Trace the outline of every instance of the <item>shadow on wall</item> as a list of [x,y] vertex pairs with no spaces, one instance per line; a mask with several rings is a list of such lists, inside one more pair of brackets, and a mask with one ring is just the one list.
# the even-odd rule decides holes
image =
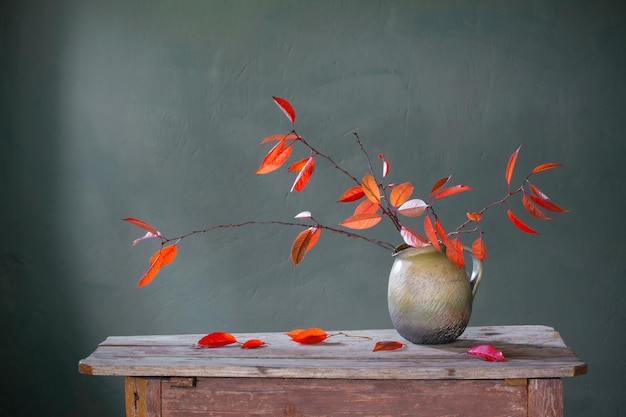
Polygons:
[[122,384],[113,379],[88,378],[77,373],[77,361],[100,341],[84,337],[89,324],[81,321],[81,312],[75,309],[77,292],[71,288],[80,277],[72,277],[71,258],[66,251],[66,231],[72,224],[63,223],[69,213],[59,213],[60,162],[68,155],[60,155],[64,139],[61,109],[63,76],[61,69],[72,15],[59,3],[6,1],[0,4],[0,41],[2,92],[0,104],[0,182],[4,196],[0,211],[0,229],[5,238],[0,241],[0,332],[3,336],[0,352],[4,377],[0,382],[0,414],[4,416],[85,416],[80,404],[90,403],[90,416],[116,415],[122,407]]

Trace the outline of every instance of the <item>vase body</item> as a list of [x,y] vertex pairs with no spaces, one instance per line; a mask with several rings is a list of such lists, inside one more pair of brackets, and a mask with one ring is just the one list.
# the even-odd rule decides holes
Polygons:
[[464,268],[460,268],[447,259],[448,258],[432,246],[420,248],[409,248],[402,250],[396,254],[389,277],[388,292],[388,304],[390,316],[394,327],[402,337],[415,344],[440,344],[452,342],[463,333],[469,321],[472,309],[473,299],[482,275],[482,263],[473,257],[471,278]]

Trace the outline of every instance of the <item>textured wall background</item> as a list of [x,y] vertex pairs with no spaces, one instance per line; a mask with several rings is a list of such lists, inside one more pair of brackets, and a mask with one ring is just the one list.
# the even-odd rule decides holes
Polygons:
[[[543,236],[533,237],[516,232],[498,208],[484,219],[489,256],[471,324],[542,324],[554,326],[589,366],[589,375],[565,381],[565,404],[567,416],[617,416],[625,413],[623,345],[625,274],[623,227],[626,81],[626,12],[619,1],[327,1],[305,2],[274,1],[0,0],[0,233],[0,324],[3,379],[0,383],[0,413],[4,416],[123,416],[123,379],[79,376],[76,364],[109,335],[268,331],[281,331],[304,326],[343,329],[390,327],[386,306],[386,278],[392,259],[377,247],[326,234],[298,269],[293,269],[287,254],[296,230],[261,226],[215,233],[183,241],[178,259],[146,289],[134,288],[156,246],[152,242],[130,247],[140,232],[119,219],[130,216],[145,219],[170,236],[213,224],[250,219],[288,219],[305,208],[332,225],[345,218],[350,210],[333,203],[349,183],[323,162],[305,193],[288,194],[293,177],[285,173],[252,176],[266,148],[258,145],[264,136],[287,131],[290,127],[271,100],[272,94],[288,98],[298,111],[298,131],[359,176],[364,168],[351,134],[358,131],[371,154],[384,153],[392,163],[392,181],[412,180],[423,195],[435,179],[448,174],[478,190],[451,199],[445,213],[450,223],[504,194],[503,173],[507,158],[520,143],[519,174],[546,160],[565,162],[566,168],[545,175],[542,188],[571,212],[538,227]],[[397,238],[381,224],[371,232],[386,240]]]

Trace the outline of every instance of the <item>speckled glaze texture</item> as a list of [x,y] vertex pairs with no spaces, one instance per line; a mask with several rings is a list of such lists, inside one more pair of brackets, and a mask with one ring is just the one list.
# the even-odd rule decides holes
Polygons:
[[482,273],[482,267],[479,261],[474,260],[472,282],[464,269],[459,268],[433,247],[429,246],[424,248],[408,248],[396,254],[389,277],[388,294],[388,306],[391,319],[395,328],[401,336],[415,344],[442,344],[452,342],[462,334],[468,324],[472,310],[473,297]]

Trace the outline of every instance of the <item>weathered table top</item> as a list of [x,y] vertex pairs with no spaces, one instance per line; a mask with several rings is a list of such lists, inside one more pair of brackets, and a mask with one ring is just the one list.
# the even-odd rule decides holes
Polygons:
[[[587,373],[587,367],[565,343],[554,329],[546,326],[490,326],[486,327],[469,327],[456,342],[444,345],[414,345],[402,339],[395,330],[352,330],[344,332],[351,335],[367,336],[372,339],[335,336],[318,345],[302,345],[294,342],[283,333],[233,333],[239,342],[255,338],[264,340],[268,345],[255,349],[241,349],[238,344],[217,348],[194,349],[193,345],[204,335],[111,336],[101,343],[91,355],[79,362],[79,370],[82,374],[120,376],[302,378],[375,379],[490,379],[571,377]],[[490,362],[465,354],[469,346],[490,344],[503,352],[507,362]],[[375,343],[384,340],[398,340],[406,344],[402,350],[372,352]]]

